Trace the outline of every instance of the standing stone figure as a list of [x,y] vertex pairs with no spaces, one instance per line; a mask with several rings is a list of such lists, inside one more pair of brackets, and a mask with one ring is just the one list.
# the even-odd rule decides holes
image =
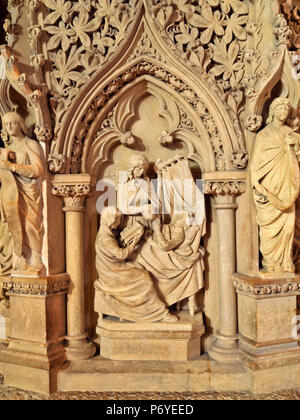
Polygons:
[[255,143],[251,169],[251,174],[254,198],[257,209],[257,222],[259,226],[260,248],[263,258],[262,263],[264,272],[295,272],[292,254],[295,223],[295,205],[299,192],[299,185],[300,181],[298,160],[300,135],[295,133],[287,124],[291,108],[289,100],[284,98],[277,98],[271,103],[269,117],[267,121],[267,125],[257,136]]
[[5,148],[0,148],[0,200],[1,222],[7,225],[13,244],[13,272],[30,272],[38,275],[44,267],[41,254],[42,246],[42,178],[44,170],[43,159],[43,152],[38,142],[31,139],[26,136],[26,129],[24,120],[20,115],[14,112],[9,112],[2,117],[2,122],[4,137]]

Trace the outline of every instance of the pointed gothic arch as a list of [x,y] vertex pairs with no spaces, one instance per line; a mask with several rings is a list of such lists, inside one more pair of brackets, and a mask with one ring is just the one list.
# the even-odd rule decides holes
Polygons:
[[180,62],[175,55],[165,54],[166,48],[162,48],[159,42],[159,34],[153,33],[146,19],[142,16],[138,29],[109,64],[100,69],[78,94],[62,120],[60,131],[51,148],[51,155],[64,155],[67,162],[65,172],[75,173],[86,172],[86,166],[82,161],[86,140],[90,138],[92,128],[107,103],[113,103],[122,96],[124,91],[130,92],[130,87],[138,83],[137,79],[144,76],[161,86],[162,90],[167,91],[175,97],[181,97],[180,101],[184,101],[194,116],[196,125],[204,127],[210,140],[210,147],[213,151],[214,157],[214,163],[210,162],[209,170],[231,170],[237,168],[242,169],[235,165],[235,158],[240,151],[245,152],[244,137],[236,116],[232,116],[232,111],[219,94],[218,88],[212,78],[204,72],[200,75]]

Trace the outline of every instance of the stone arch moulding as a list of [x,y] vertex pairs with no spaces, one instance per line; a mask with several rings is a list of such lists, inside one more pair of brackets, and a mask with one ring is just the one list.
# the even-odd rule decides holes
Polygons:
[[102,173],[101,168],[109,161],[111,148],[119,144],[135,149],[136,140],[131,132],[132,125],[137,121],[140,101],[149,96],[154,97],[159,106],[159,116],[166,122],[166,130],[161,132],[157,139],[157,146],[171,146],[175,143],[182,142],[187,146],[189,159],[194,160],[205,171],[215,171],[214,152],[210,142],[209,132],[201,120],[197,119],[197,114],[191,110],[186,102],[166,84],[157,79],[146,74],[139,77],[119,91],[100,111],[91,125],[85,139],[82,155],[82,171],[96,176]]
[[[180,62],[174,53],[165,45],[157,32],[153,32],[147,21],[146,17],[142,16],[138,27],[111,62],[99,70],[78,94],[72,105],[64,116],[58,136],[52,144],[49,159],[49,164],[60,157],[67,161],[64,171],[68,173],[78,173],[87,171],[82,158],[86,140],[90,138],[90,129],[94,130],[95,125],[94,121],[108,103],[113,103],[114,99],[121,96],[123,89],[129,89],[139,83],[138,79],[152,81],[152,85],[160,85],[161,89],[177,97],[186,104],[185,108],[190,110],[189,114],[194,114],[195,123],[201,130],[204,126],[209,138],[214,157],[214,163],[210,165],[210,170],[223,170],[244,169],[247,165],[247,157],[242,165],[238,164],[241,155],[247,155],[243,133],[237,119],[233,117],[228,106],[218,94],[218,87],[206,72],[200,73]],[[57,170],[53,172],[59,172],[59,164]]]

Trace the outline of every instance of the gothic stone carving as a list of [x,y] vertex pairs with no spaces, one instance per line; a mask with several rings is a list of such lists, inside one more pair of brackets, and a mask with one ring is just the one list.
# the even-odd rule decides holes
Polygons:
[[4,211],[1,211],[2,223],[6,223],[13,242],[13,271],[39,274],[44,268],[41,255],[42,249],[42,210],[43,206],[41,184],[44,170],[43,153],[39,144],[26,136],[26,127],[23,119],[18,113],[6,113],[2,120],[4,131],[8,134],[5,138],[5,148],[1,148],[0,157],[1,183],[1,204]]
[[264,272],[294,272],[294,267],[292,259],[292,252],[295,222],[295,202],[299,193],[299,165],[297,157],[299,158],[299,134],[295,133],[286,123],[290,113],[290,103],[288,99],[276,98],[271,105],[267,127],[260,132],[256,139],[251,167],[251,171],[254,199],[257,209],[257,222],[259,226],[260,248],[263,258],[262,263]]
[[[122,187],[122,194],[118,195],[123,200],[117,204],[121,210],[110,207],[103,209],[101,216],[101,225],[96,242],[98,280],[95,285],[96,289],[96,308],[98,312],[137,322],[152,322],[156,321],[173,322],[177,320],[166,308],[188,297],[191,315],[195,312],[195,295],[203,286],[203,262],[204,250],[199,244],[204,231],[205,219],[203,193],[196,198],[198,205],[192,205],[192,195],[182,193],[183,180],[188,181],[195,187],[186,159],[178,157],[166,162],[157,162],[157,172],[162,190],[157,193],[149,185],[150,181],[146,174],[150,162],[142,155],[132,155],[127,181]],[[168,214],[171,219],[170,224],[164,224],[166,214],[161,212],[166,209],[168,200],[170,205]],[[170,203],[170,197],[172,187],[176,198]],[[179,209],[183,204],[179,198],[183,194],[182,198],[185,202],[184,209]],[[119,228],[119,236],[114,232]]]

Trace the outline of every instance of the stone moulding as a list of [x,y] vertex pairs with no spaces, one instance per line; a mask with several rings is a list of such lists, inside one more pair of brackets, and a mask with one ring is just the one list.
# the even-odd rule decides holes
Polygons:
[[73,175],[67,174],[56,174],[52,179],[52,194],[58,197],[63,198],[66,206],[64,210],[82,211],[84,207],[83,204],[85,199],[89,194],[93,193],[95,184],[95,179],[88,174]]
[[241,194],[246,191],[246,177],[245,173],[237,172],[208,172],[203,174],[204,186],[204,193],[210,195],[221,195],[236,196]]
[[51,295],[67,291],[70,283],[70,279],[68,274],[63,274],[46,277],[40,277],[36,278],[11,276],[12,277],[0,277],[0,287],[7,291],[8,295],[13,294],[43,296]]
[[280,279],[276,279],[276,273],[274,273],[274,279],[265,280],[261,279],[254,278],[239,274],[234,274],[233,279],[233,283],[238,293],[257,298],[261,297],[265,298],[269,296],[270,297],[277,297],[289,295],[293,296],[300,295],[300,275],[293,278]]

